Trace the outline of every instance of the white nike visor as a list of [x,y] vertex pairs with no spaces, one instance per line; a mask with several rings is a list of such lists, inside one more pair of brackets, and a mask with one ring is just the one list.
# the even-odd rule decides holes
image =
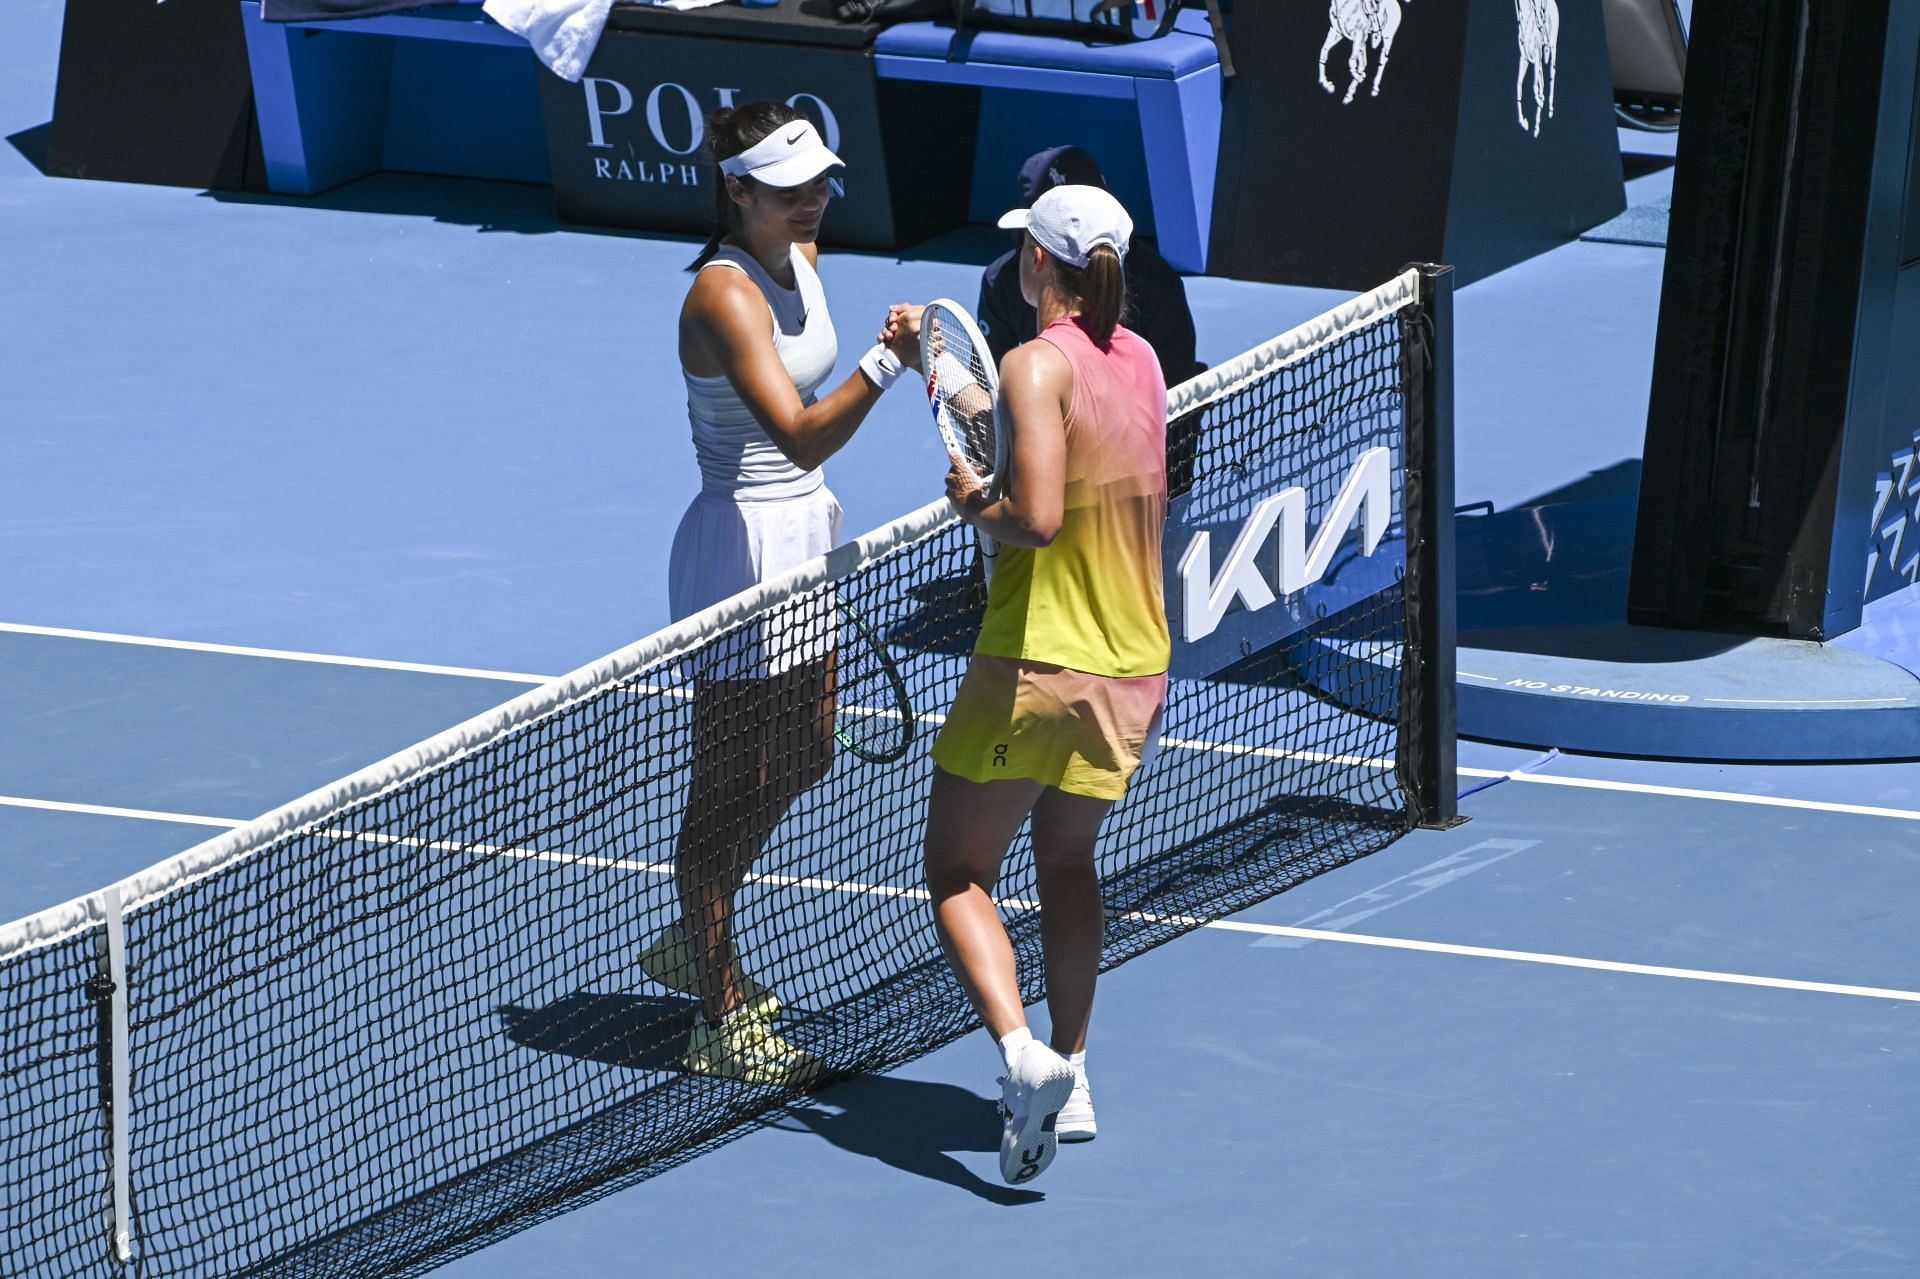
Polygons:
[[757,181],[776,188],[796,187],[812,181],[830,169],[844,167],[844,162],[828,148],[812,122],[802,120],[785,124],[744,152],[719,162],[722,172],[734,176],[750,176]]

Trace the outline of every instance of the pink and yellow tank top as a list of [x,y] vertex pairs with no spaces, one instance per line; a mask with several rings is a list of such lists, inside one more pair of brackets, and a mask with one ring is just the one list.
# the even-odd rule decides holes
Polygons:
[[1163,597],[1161,540],[1168,498],[1165,451],[1167,390],[1156,355],[1143,338],[1118,326],[1107,349],[1101,349],[1075,320],[1063,317],[1038,334],[1061,351],[1073,369],[1073,391],[1066,419],[1065,495],[1062,525],[1047,548],[1000,547],[994,564],[985,619],[975,652],[1043,662],[1103,676],[1128,677],[1158,674],[1169,668],[1170,642]]

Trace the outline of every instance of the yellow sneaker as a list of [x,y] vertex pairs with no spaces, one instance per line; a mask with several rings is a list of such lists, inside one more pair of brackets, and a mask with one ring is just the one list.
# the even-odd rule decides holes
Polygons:
[[683,1065],[688,1072],[774,1087],[805,1088],[818,1077],[824,1064],[820,1057],[798,1048],[774,1031],[769,1021],[743,1008],[711,1026],[702,1017],[695,1020]]
[[[695,966],[677,925],[668,925],[639,956],[638,965],[648,977],[670,990],[698,998],[700,994]],[[780,1016],[781,1005],[774,993],[736,970],[736,985],[745,1007],[768,1022]]]

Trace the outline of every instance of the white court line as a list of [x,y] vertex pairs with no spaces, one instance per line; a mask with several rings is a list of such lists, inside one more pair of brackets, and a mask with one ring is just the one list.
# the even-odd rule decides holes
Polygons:
[[1920,821],[1920,810],[1873,806],[1657,785],[1461,766],[1457,768],[1458,775],[1491,778],[1504,778],[1513,782],[1709,800],[1713,801],[1883,817]]
[[[1,622],[0,631],[219,653],[470,677],[534,684],[548,682],[548,676],[201,643]],[[1518,782],[1650,794],[1915,820],[1920,820],[1920,811],[1582,778],[1464,767],[1456,769],[1460,776],[1507,779]],[[1209,749],[1230,753],[1292,758],[1369,767],[1390,767],[1392,762],[1280,749],[1167,738],[1162,745],[1180,749]],[[73,811],[140,817],[144,814],[133,810],[110,810],[76,806]],[[212,824],[239,825],[214,819],[155,815],[154,820],[187,820]],[[923,723],[943,723],[944,715],[919,711],[914,718]],[[634,691],[686,696],[685,691],[643,686]],[[875,715],[898,714],[884,710],[850,707],[846,710]],[[11,803],[31,806],[33,802],[0,797],[0,804]]]
[[[1920,992],[1833,983],[1810,982],[1713,971],[1590,959],[1563,955],[1461,945],[1305,928],[1144,912],[1125,912],[1120,917],[1147,923],[1173,923],[1188,927],[1453,955],[1632,974],[1920,1003]],[[757,872],[748,875],[748,883],[852,894],[930,900],[931,894],[923,888]],[[473,851],[525,859],[633,870],[662,877],[675,873],[671,864],[562,854],[497,846],[477,846],[467,849],[436,843],[427,846],[453,851]],[[1037,910],[1041,904],[1029,899],[999,898],[995,902],[1004,909]],[[412,842],[399,837],[362,835],[373,842],[392,843]]]
[[1920,991],[1804,981],[1714,971],[1599,960],[1562,955],[1412,940],[1232,921],[1215,921],[1205,926],[1216,929],[1434,953],[1494,959],[1638,975],[1644,975],[1920,1003]]
[[1497,682],[1500,677],[1476,674],[1471,672],[1456,670],[1456,675],[1461,677],[1492,682]]
[[[1602,971],[1920,1003],[1920,992],[1601,960],[1562,955],[1424,941],[1287,926],[1144,912],[1126,912],[1120,917],[1148,923],[1166,922],[1197,928],[1443,954]],[[325,829],[324,834],[377,844],[406,844],[443,851],[634,871],[667,878],[675,873],[671,863],[570,854],[498,845],[463,845],[440,841],[425,842],[371,832]],[[831,892],[927,900],[931,896],[925,888],[759,872],[748,875],[749,883]],[[218,825],[239,825],[228,820],[0,797],[0,803]],[[1038,901],[1005,898],[996,900],[1004,908],[1038,910]]]
[[[1920,821],[1920,810],[1914,810],[1657,785],[1460,766],[1458,775],[1485,778],[1504,778],[1512,782],[1633,793]],[[96,815],[235,828],[252,819],[232,819],[112,806],[51,801],[0,795],[0,805]],[[1274,748],[1224,747],[1209,743],[1172,740],[1163,745],[1191,749],[1217,748],[1237,753],[1296,757],[1371,767],[1390,767],[1390,761],[1307,752],[1285,752]],[[924,714],[915,718],[932,720],[936,717]]]
[[550,682],[550,676],[430,664],[350,657],[305,652],[186,641],[14,623],[0,623],[0,632],[95,641],[119,644],[313,663],[485,679],[536,685]]
[[1701,700],[1711,703],[1730,704],[1779,705],[1839,705],[1907,703],[1908,699],[1903,697],[1847,698],[1837,699],[1741,699],[1708,697]]
[[[253,657],[487,679],[534,684],[546,683],[557,677],[451,666],[344,657],[302,652],[184,641],[12,623],[0,623],[0,632],[7,632]],[[1285,758],[1377,768],[1392,767],[1393,761],[1318,752],[1174,738],[1165,738],[1161,745],[1175,749],[1208,750],[1229,754]],[[651,685],[635,685],[625,691],[686,699],[692,695],[688,690]],[[845,713],[867,717],[900,718],[897,709],[850,705],[839,708]],[[937,726],[944,724],[947,715],[935,712],[914,712],[914,721]],[[223,824],[214,819],[199,819],[211,824]]]
[[81,814],[108,816],[219,827],[229,829],[244,825],[246,821],[160,811],[42,800],[0,795],[0,806],[5,806]]

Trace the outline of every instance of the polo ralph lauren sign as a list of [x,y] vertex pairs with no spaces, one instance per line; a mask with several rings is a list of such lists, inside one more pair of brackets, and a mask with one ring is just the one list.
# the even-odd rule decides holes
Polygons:
[[[579,84],[542,73],[542,88],[557,211],[567,221],[704,235],[713,218],[715,169],[706,156],[708,114],[763,97],[784,101],[813,121],[827,143],[847,164],[834,180],[835,200],[823,224],[823,243],[858,248],[893,248],[963,221],[971,150],[962,159],[952,197],[942,202],[938,179],[931,193],[917,173],[902,178],[900,157],[885,142],[879,96],[866,51],[729,39],[607,30]],[[914,211],[896,210],[889,179],[917,201]]]

